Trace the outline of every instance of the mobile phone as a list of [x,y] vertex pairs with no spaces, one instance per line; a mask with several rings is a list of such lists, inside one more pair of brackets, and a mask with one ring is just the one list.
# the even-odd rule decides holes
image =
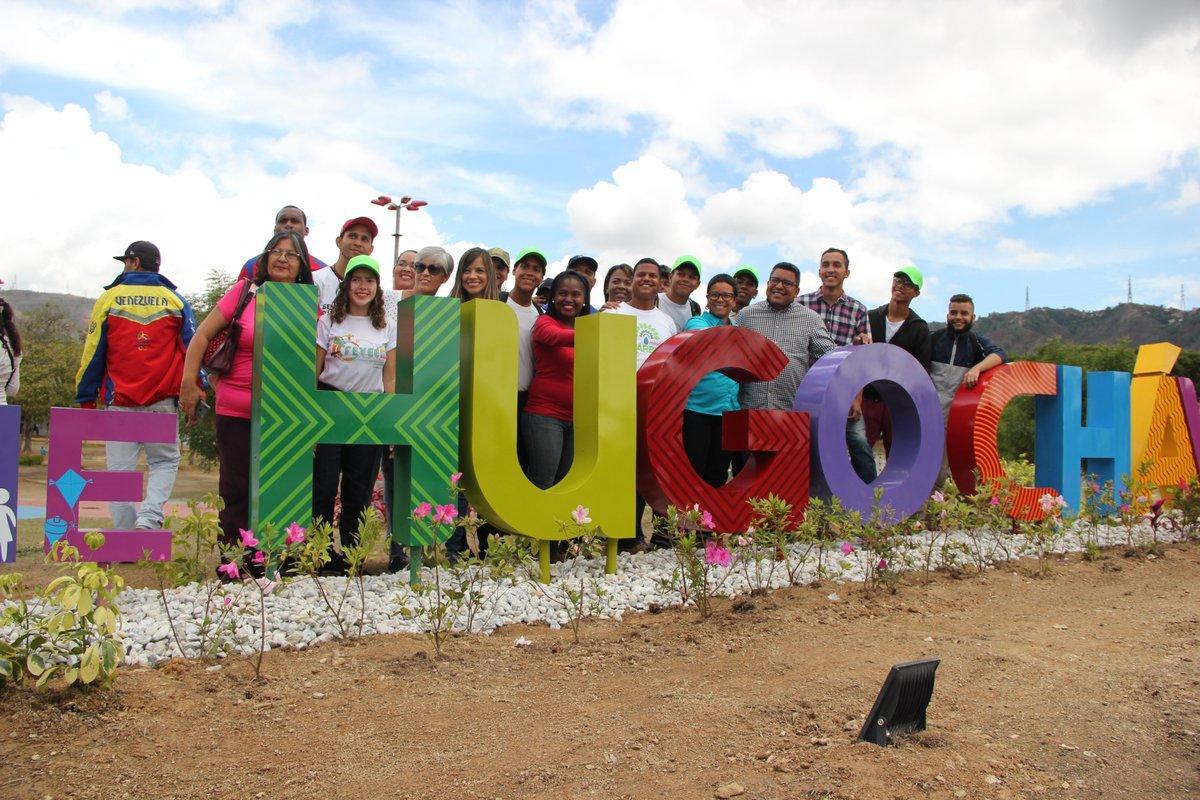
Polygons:
[[197,422],[201,421],[211,410],[211,408],[205,400],[202,399],[198,401],[195,412],[194,419]]

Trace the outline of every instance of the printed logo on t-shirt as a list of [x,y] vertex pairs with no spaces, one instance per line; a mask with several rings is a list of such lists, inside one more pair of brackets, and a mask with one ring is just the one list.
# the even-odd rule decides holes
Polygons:
[[353,334],[345,334],[331,338],[328,356],[348,363],[360,360],[382,363],[386,361],[386,347],[382,345],[362,345]]
[[660,332],[654,325],[639,322],[636,329],[636,348],[639,352],[648,353],[652,353],[660,342]]

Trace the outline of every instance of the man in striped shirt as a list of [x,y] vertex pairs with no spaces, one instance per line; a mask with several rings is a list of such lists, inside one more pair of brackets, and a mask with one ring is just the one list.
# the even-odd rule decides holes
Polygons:
[[[796,302],[811,309],[821,317],[833,341],[840,347],[862,341],[861,336],[869,341],[868,313],[865,305],[845,293],[843,285],[850,273],[848,254],[843,249],[830,247],[821,256],[818,275],[822,284],[817,291],[800,296]],[[878,476],[872,449],[868,443],[861,407],[861,391],[853,402],[847,423],[846,440],[852,466],[863,483],[871,483]]]

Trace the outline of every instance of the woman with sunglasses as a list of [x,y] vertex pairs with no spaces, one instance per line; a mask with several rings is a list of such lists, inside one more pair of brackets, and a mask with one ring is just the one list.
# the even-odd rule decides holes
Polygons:
[[202,360],[212,338],[228,326],[246,292],[244,308],[238,318],[240,328],[235,355],[229,371],[222,376],[208,375],[216,396],[215,427],[219,461],[219,493],[225,505],[219,514],[222,541],[229,546],[240,542],[239,529],[249,528],[249,505],[251,417],[255,323],[255,292],[267,281],[313,285],[308,253],[303,238],[294,231],[284,229],[270,239],[255,265],[252,279],[242,278],[230,288],[198,327],[187,349],[179,403],[190,424],[195,424],[201,395],[199,376]]
[[484,248],[476,247],[467,250],[459,259],[458,270],[451,296],[458,298],[464,303],[474,299],[483,299],[498,300],[499,296],[494,263],[488,251]]
[[415,295],[435,296],[441,287],[445,283],[453,269],[453,259],[447,251],[440,247],[430,246],[422,249],[418,252],[413,267],[416,274]]
[[[722,448],[722,416],[725,411],[739,410],[738,393],[740,388],[738,382],[718,372],[710,372],[702,378],[691,393],[685,406],[683,426],[684,447],[696,472],[711,486],[718,487],[726,483],[733,453]],[[684,330],[697,330],[730,325],[730,315],[735,306],[737,288],[732,276],[721,273],[710,279],[707,288],[707,311],[686,321]]]

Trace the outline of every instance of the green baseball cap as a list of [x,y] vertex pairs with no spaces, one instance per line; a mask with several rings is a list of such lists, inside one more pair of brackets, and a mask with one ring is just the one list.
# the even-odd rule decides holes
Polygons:
[[540,260],[543,269],[547,267],[548,261],[545,255],[540,251],[535,248],[526,248],[518,253],[517,257],[513,262],[514,265],[519,263],[529,257],[533,257]]
[[736,278],[744,274],[748,275],[753,278],[756,284],[761,282],[760,277],[755,268],[749,265],[742,265],[733,273],[733,277]]
[[360,255],[352,258],[348,263],[343,278],[343,282],[347,279],[355,269],[366,269],[374,273],[377,280],[382,276],[378,262],[370,256],[366,255]]
[[683,255],[676,259],[670,272],[674,272],[684,266],[689,266],[693,267],[699,276],[701,269],[701,264],[698,259],[691,255]]
[[912,265],[908,265],[897,270],[893,276],[904,276],[915,285],[918,290],[922,289],[923,285],[923,276],[919,269]]

